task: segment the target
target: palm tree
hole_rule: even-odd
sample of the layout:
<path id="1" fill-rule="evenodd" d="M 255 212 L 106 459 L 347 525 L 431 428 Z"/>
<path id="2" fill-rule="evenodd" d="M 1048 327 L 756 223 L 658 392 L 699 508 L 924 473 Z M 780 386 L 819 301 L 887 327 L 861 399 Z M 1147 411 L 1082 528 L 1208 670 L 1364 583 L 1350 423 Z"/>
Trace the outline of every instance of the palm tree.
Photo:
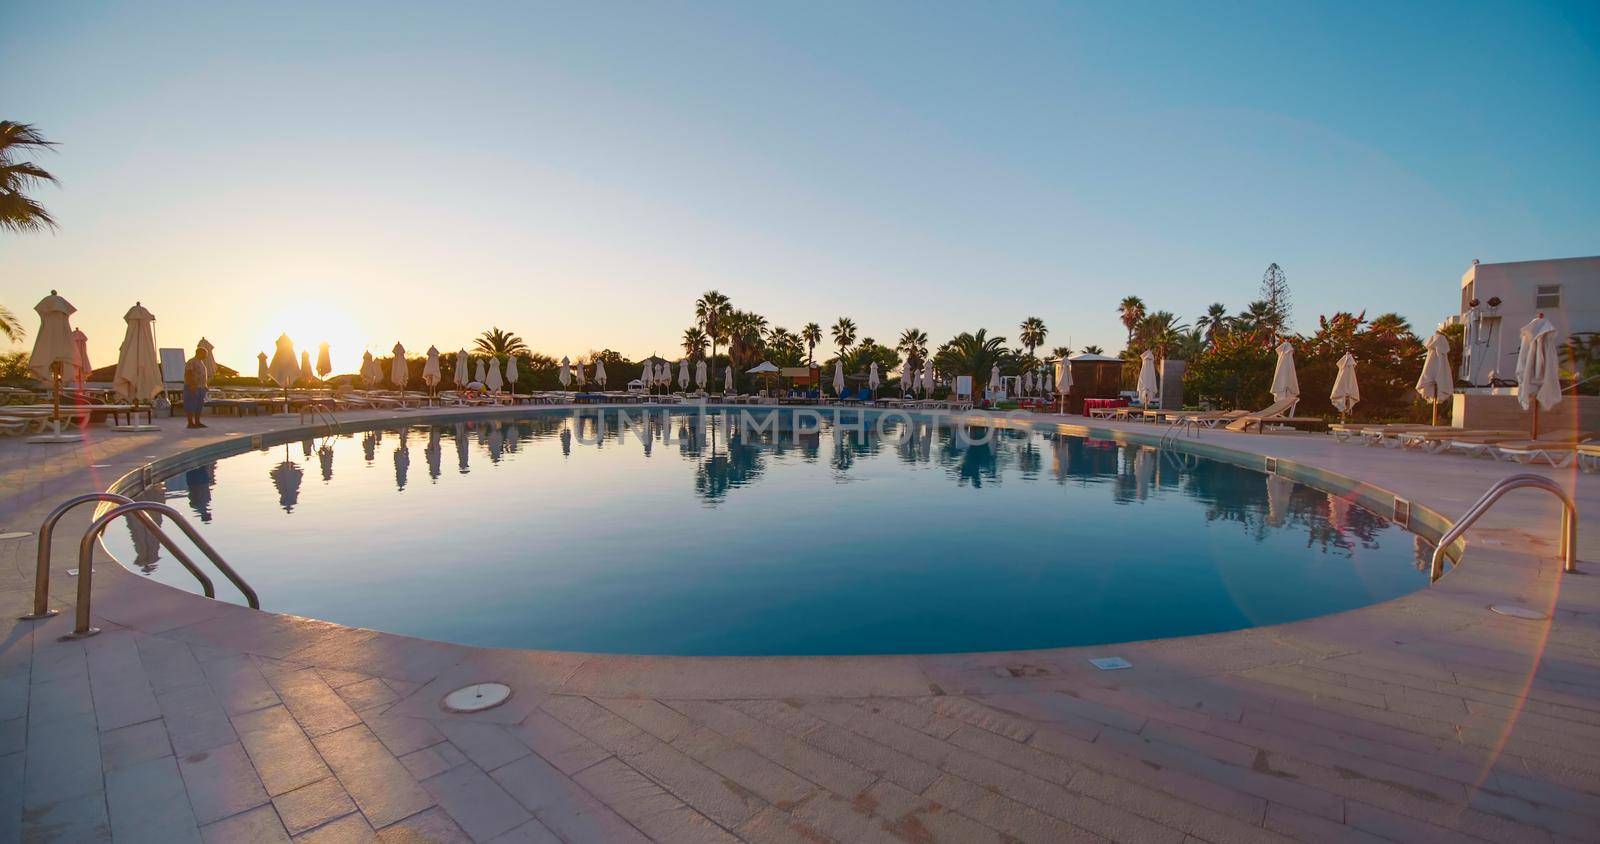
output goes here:
<path id="1" fill-rule="evenodd" d="M 1051 357 L 1057 360 L 1067 360 L 1073 353 L 1070 347 L 1064 346 L 1059 346 L 1052 349 L 1050 353 Z"/>
<path id="2" fill-rule="evenodd" d="M 715 290 L 710 290 L 703 294 L 695 303 L 695 316 L 697 322 L 709 340 L 711 348 L 711 360 L 715 360 L 718 343 L 725 337 L 723 324 L 732 310 L 728 297 Z"/>
<path id="3" fill-rule="evenodd" d="M 1233 320 L 1233 328 L 1255 338 L 1261 342 L 1267 342 L 1277 335 L 1281 333 L 1282 323 L 1281 315 L 1265 300 L 1257 300 L 1250 303 L 1244 311 Z"/>
<path id="4" fill-rule="evenodd" d="M 1035 349 L 1045 341 L 1048 330 L 1043 320 L 1037 317 L 1028 317 L 1020 325 L 1020 332 L 1019 339 L 1026 350 L 1029 358 L 1033 357 Z"/>
<path id="5" fill-rule="evenodd" d="M 20 342 L 25 338 L 26 334 L 22 324 L 11 311 L 3 306 L 0 306 L 0 334 L 12 342 Z"/>
<path id="6" fill-rule="evenodd" d="M 807 359 L 808 365 L 815 366 L 814 349 L 823 340 L 823 334 L 819 325 L 814 322 L 808 322 L 801 331 L 800 336 L 807 348 Z"/>
<path id="7" fill-rule="evenodd" d="M 530 351 L 523 339 L 513 333 L 495 327 L 485 332 L 474 341 L 474 346 L 477 351 L 498 357 L 506 357 Z"/>
<path id="8" fill-rule="evenodd" d="M 926 332 L 914 327 L 903 331 L 895 348 L 897 352 L 904 356 L 914 369 L 920 367 L 922 361 L 927 355 L 928 336 Z"/>
<path id="9" fill-rule="evenodd" d="M 1381 314 L 1373 319 L 1368 326 L 1368 331 L 1389 338 L 1397 338 L 1413 333 L 1412 327 L 1405 318 L 1395 312 Z"/>
<path id="10" fill-rule="evenodd" d="M 1146 305 L 1139 296 L 1127 296 L 1121 302 L 1118 309 L 1120 320 L 1127 330 L 1128 336 L 1128 345 L 1132 344 L 1134 332 L 1146 314 Z"/>
<path id="11" fill-rule="evenodd" d="M 683 332 L 682 339 L 682 347 L 686 355 L 692 359 L 697 359 L 705 354 L 708 340 L 704 330 L 698 326 L 692 326 Z"/>
<path id="12" fill-rule="evenodd" d="M 1159 360 L 1164 360 L 1174 351 L 1182 347 L 1188 326 L 1179 322 L 1176 315 L 1168 311 L 1159 311 L 1145 317 L 1138 326 L 1137 334 L 1145 348 L 1155 352 Z"/>
<path id="13" fill-rule="evenodd" d="M 0 120 L 0 228 L 22 232 L 56 228 L 55 219 L 36 201 L 23 192 L 45 182 L 57 182 L 53 175 L 32 162 L 16 160 L 13 156 L 19 153 L 52 148 L 55 144 L 47 140 L 30 124 Z"/>
<path id="14" fill-rule="evenodd" d="M 1006 347 L 1006 339 L 1002 337 L 988 337 L 985 329 L 979 329 L 976 334 L 965 332 L 956 336 L 941 347 L 935 358 L 936 368 L 948 375 L 969 374 L 974 376 L 975 392 L 981 392 L 982 387 L 987 384 L 992 369 L 997 365 L 1003 370 L 1011 367 L 1015 360 L 1013 352 Z"/>
<path id="15" fill-rule="evenodd" d="M 766 318 L 758 314 L 734 309 L 723 317 L 723 327 L 729 343 L 729 360 L 738 369 L 742 369 L 758 355 L 763 346 L 763 337 L 767 324 Z"/>
<path id="16" fill-rule="evenodd" d="M 1225 305 L 1219 302 L 1209 305 L 1206 314 L 1197 320 L 1196 326 L 1204 332 L 1204 338 L 1207 344 L 1214 344 L 1217 337 L 1228 330 L 1232 323 L 1232 319 L 1229 315 Z"/>
<path id="17" fill-rule="evenodd" d="M 850 347 L 854 344 L 857 332 L 857 327 L 853 320 L 841 316 L 831 329 L 832 336 L 841 356 L 847 353 Z"/>

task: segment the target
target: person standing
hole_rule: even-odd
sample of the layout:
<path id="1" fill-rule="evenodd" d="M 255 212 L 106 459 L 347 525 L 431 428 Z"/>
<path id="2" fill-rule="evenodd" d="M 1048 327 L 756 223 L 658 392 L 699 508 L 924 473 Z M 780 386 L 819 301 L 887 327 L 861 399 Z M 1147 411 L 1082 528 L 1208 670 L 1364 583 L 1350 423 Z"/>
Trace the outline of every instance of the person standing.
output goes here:
<path id="1" fill-rule="evenodd" d="M 186 362 L 184 374 L 183 405 L 188 422 L 187 427 L 191 429 L 208 427 L 200 421 L 206 398 L 209 372 L 207 363 L 208 353 L 204 347 L 197 347 L 193 358 Z"/>

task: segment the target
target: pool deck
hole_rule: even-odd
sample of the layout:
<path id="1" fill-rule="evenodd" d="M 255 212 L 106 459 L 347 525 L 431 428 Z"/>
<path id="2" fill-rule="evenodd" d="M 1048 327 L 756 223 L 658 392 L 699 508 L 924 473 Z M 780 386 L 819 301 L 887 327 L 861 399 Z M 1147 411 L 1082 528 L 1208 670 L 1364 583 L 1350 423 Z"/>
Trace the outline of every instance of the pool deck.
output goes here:
<path id="1" fill-rule="evenodd" d="M 1596 841 L 1600 836 L 1600 576 L 1600 476 L 1335 443 L 1323 435 L 1206 433 L 1200 443 L 1275 456 L 1369 481 L 1454 519 L 1499 476 L 1540 471 L 1573 490 L 1580 512 L 1578 576 L 1560 575 L 1556 559 L 1557 507 L 1541 492 L 1514 492 L 1470 533 L 1466 562 L 1436 585 L 1395 601 L 1309 621 L 1221 634 L 1078 649 L 932 656 L 765 658 L 636 657 L 483 649 L 432 642 L 243 608 L 170 589 L 106 561 L 96 567 L 93 607 L 101 635 L 62 641 L 71 628 L 76 544 L 91 515 L 82 507 L 63 521 L 53 553 L 53 619 L 17 621 L 31 606 L 36 536 L 0 541 L 0 841 L 841 841 L 958 842 L 1372 840 Z M 0 438 L 0 530 L 35 531 L 48 509 L 71 495 L 99 490 L 149 460 L 222 439 L 224 432 L 261 433 L 296 420 L 218 418 L 203 432 L 163 418 L 159 434 L 121 434 L 94 427 L 84 445 L 44 446 Z M 448 690 L 491 679 L 515 689 L 507 704 L 475 715 L 447 714 L 438 702 Z M 1496 602 L 1553 610 L 1550 621 L 1518 621 L 1486 610 Z M 1127 657 L 1133 669 L 1099 672 L 1088 657 Z M 428 412 L 347 414 L 423 422 Z M 1095 423 L 1094 428 L 1156 433 L 1149 425 Z"/>

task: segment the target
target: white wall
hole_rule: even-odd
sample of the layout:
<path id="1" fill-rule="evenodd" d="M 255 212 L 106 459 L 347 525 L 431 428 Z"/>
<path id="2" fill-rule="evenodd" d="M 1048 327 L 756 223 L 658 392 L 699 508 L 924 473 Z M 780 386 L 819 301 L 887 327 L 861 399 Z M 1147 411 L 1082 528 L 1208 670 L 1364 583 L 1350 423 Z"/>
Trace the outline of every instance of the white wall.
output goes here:
<path id="1" fill-rule="evenodd" d="M 1469 351 L 1469 379 L 1478 385 L 1485 385 L 1492 370 L 1505 380 L 1515 378 L 1519 331 L 1541 311 L 1556 326 L 1558 343 L 1563 342 L 1574 332 L 1600 331 L 1600 256 L 1493 264 L 1477 264 L 1469 268 L 1461 280 L 1461 316 L 1464 321 L 1468 318 L 1468 288 L 1479 301 L 1480 325 L 1488 329 L 1488 346 L 1479 345 Z M 1537 289 L 1548 284 L 1560 287 L 1560 307 L 1536 308 Z M 1487 302 L 1496 296 L 1502 300 L 1498 308 L 1491 308 Z"/>

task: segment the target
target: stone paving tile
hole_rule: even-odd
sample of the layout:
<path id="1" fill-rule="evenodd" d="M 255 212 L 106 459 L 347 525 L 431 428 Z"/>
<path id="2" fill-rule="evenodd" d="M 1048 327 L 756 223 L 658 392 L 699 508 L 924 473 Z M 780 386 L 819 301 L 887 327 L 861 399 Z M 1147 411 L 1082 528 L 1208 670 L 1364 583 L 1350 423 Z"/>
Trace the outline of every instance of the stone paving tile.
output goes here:
<path id="1" fill-rule="evenodd" d="M 11 842 L 20 841 L 24 787 L 24 755 L 21 751 L 5 755 L 0 755 L 0 841 Z"/>
<path id="2" fill-rule="evenodd" d="M 207 844 L 239 844 L 244 841 L 253 844 L 288 844 L 290 838 L 271 805 L 256 808 L 213 823 L 201 829 L 202 840 Z"/>
<path id="3" fill-rule="evenodd" d="M 487 771 L 496 769 L 530 752 L 527 746 L 500 725 L 482 722 L 453 720 L 436 721 L 437 728 L 449 739 L 451 744 L 464 753 L 479 767 Z"/>
<path id="4" fill-rule="evenodd" d="M 294 837 L 292 840 L 298 844 L 366 844 L 379 841 L 369 822 L 359 813 L 352 813 L 318 828 Z"/>
<path id="5" fill-rule="evenodd" d="M 265 787 L 270 795 L 276 796 L 328 777 L 330 772 L 318 753 L 284 706 L 274 706 L 233 716 L 232 720 L 240 739 Z"/>
<path id="6" fill-rule="evenodd" d="M 451 769 L 421 783 L 456 823 L 475 840 L 486 840 L 521 825 L 533 817 L 524 808 L 476 765 L 468 764 Z"/>
<path id="7" fill-rule="evenodd" d="M 169 690 L 160 694 L 157 699 L 164 717 L 167 731 L 177 755 L 188 756 L 237 741 L 237 736 L 225 710 L 206 684 Z"/>
<path id="8" fill-rule="evenodd" d="M 357 712 L 359 716 L 392 753 L 402 756 L 444 741 L 445 737 L 429 719 L 394 714 L 380 709 L 368 709 Z"/>
<path id="9" fill-rule="evenodd" d="M 376 678 L 365 674 L 328 668 L 317 668 L 316 671 L 331 688 L 337 689 L 344 686 L 365 682 Z"/>
<path id="10" fill-rule="evenodd" d="M 417 782 L 410 773 L 363 724 L 340 731 L 321 736 L 314 740 L 315 745 L 340 782 L 372 825 L 379 828 L 431 807 L 435 801 Z"/>
<path id="11" fill-rule="evenodd" d="M 356 806 L 337 779 L 330 777 L 273 798 L 273 803 L 284 827 L 292 834 L 299 834 L 356 811 Z"/>
<path id="12" fill-rule="evenodd" d="M 0 756 L 21 752 L 25 749 L 26 741 L 26 717 L 18 717 L 0 722 Z"/>
<path id="13" fill-rule="evenodd" d="M 103 792 L 67 798 L 41 804 L 28 809 L 22 817 L 21 840 L 27 842 L 112 842 L 112 835 Z"/>
<path id="14" fill-rule="evenodd" d="M 419 782 L 423 780 L 469 762 L 467 756 L 446 741 L 399 757 L 401 762 Z"/>
<path id="15" fill-rule="evenodd" d="M 364 681 L 334 688 L 336 692 L 345 700 L 348 705 L 357 710 L 385 705 L 400 698 L 382 679 L 372 678 Z"/>
<path id="16" fill-rule="evenodd" d="M 682 842 L 733 841 L 738 840 L 710 819 L 620 760 L 609 759 L 582 771 L 573 779 L 652 839 L 663 842 Z"/>
<path id="17" fill-rule="evenodd" d="M 182 777 L 173 757 L 162 757 L 111 771 L 105 776 L 106 796 L 114 839 L 118 842 L 148 842 L 152 844 L 178 844 L 201 840 Z"/>
<path id="18" fill-rule="evenodd" d="M 490 776 L 542 823 L 567 841 L 646 841 L 645 837 L 614 810 L 573 780 L 537 755 L 528 755 L 495 771 Z"/>
<path id="19" fill-rule="evenodd" d="M 313 738 L 335 732 L 360 723 L 360 718 L 324 680 L 317 670 L 308 669 L 268 677 L 270 683 L 307 734 Z"/>
<path id="20" fill-rule="evenodd" d="M 608 751 L 583 736 L 546 712 L 536 710 L 529 715 L 524 722 L 510 728 L 511 732 L 551 764 L 563 772 L 570 775 L 600 761 L 610 755 Z"/>
<path id="21" fill-rule="evenodd" d="M 237 715 L 280 704 L 280 700 L 254 661 L 247 656 L 240 655 L 217 660 L 202 662 L 202 668 L 215 694 L 221 701 L 228 714 Z"/>
<path id="22" fill-rule="evenodd" d="M 471 844 L 475 840 L 466 834 L 448 814 L 435 807 L 379 830 L 378 839 L 386 844 Z M 526 825 L 537 825 L 537 821 L 530 821 Z M 494 840 L 500 840 L 498 836 Z"/>
<path id="23" fill-rule="evenodd" d="M 100 747 L 103 769 L 107 771 L 174 754 L 162 720 L 153 720 L 100 734 Z"/>
<path id="24" fill-rule="evenodd" d="M 124 630 L 98 636 L 86 641 L 87 660 L 95 714 L 101 731 L 111 730 L 161 717 L 161 713 L 140 659 L 138 647 L 133 636 Z"/>
<path id="25" fill-rule="evenodd" d="M 28 726 L 28 744 L 24 755 L 27 777 L 24 790 L 24 804 L 31 809 L 103 791 L 102 766 L 97 729 L 93 714 L 80 714 L 69 717 L 43 721 L 30 718 Z"/>
<path id="26" fill-rule="evenodd" d="M 198 661 L 185 643 L 158 636 L 144 636 L 137 639 L 137 647 L 150 685 L 158 695 L 173 690 L 205 684 L 206 678 Z"/>
<path id="27" fill-rule="evenodd" d="M 562 844 L 562 839 L 538 820 L 534 819 L 490 840 L 490 844 Z M 584 839 L 572 839 L 577 842 Z M 600 842 L 605 839 L 593 839 Z"/>
<path id="28" fill-rule="evenodd" d="M 268 796 L 254 770 L 242 745 L 236 742 L 179 758 L 178 762 L 198 823 L 205 825 L 268 802 Z"/>

